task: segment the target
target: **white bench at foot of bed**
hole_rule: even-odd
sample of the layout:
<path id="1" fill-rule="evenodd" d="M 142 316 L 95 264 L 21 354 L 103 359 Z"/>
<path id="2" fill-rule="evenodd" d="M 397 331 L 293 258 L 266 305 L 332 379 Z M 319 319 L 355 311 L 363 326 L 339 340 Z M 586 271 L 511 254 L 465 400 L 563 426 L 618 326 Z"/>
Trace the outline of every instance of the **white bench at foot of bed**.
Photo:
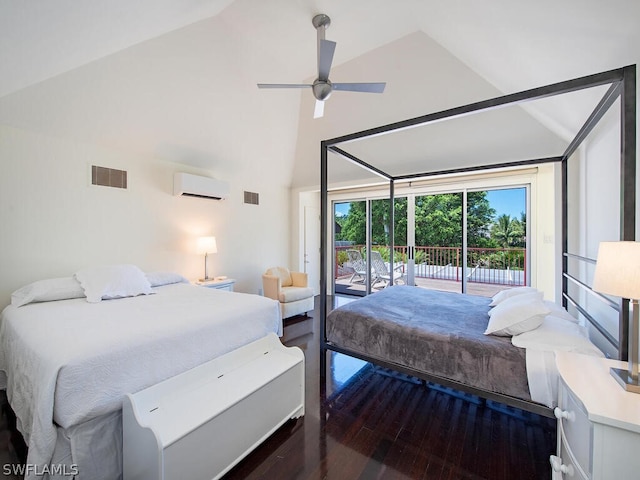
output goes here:
<path id="1" fill-rule="evenodd" d="M 136 393 L 127 395 L 123 405 L 123 479 L 151 479 L 155 480 L 186 479 L 214 479 L 222 476 L 289 419 L 304 416 L 304 356 L 301 349 L 284 347 L 274 333 L 195 368 Z"/>

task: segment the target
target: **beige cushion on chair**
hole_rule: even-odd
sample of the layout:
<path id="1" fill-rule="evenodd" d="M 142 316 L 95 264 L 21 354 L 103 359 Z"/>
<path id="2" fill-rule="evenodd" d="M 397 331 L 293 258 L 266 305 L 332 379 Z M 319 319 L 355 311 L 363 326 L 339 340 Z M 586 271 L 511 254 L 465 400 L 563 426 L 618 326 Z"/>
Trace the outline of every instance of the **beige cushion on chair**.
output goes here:
<path id="1" fill-rule="evenodd" d="M 313 289 L 306 287 L 282 287 L 279 294 L 279 302 L 286 303 L 293 302 L 311 297 L 313 297 Z"/>
<path id="2" fill-rule="evenodd" d="M 280 283 L 281 287 L 288 287 L 293 285 L 291 274 L 289 270 L 283 267 L 272 267 L 266 271 L 266 275 L 271 275 L 280 278 Z"/>

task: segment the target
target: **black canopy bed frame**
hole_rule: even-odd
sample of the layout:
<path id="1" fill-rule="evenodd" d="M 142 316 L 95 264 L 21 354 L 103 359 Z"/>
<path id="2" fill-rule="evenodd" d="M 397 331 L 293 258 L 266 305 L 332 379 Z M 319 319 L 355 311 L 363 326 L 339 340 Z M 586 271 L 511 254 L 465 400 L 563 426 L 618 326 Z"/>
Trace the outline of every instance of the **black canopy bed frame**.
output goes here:
<path id="1" fill-rule="evenodd" d="M 553 416 L 552 409 L 543 405 L 460 383 L 399 364 L 370 357 L 327 340 L 328 232 L 329 152 L 385 179 L 389 184 L 390 264 L 394 265 L 394 208 L 394 187 L 396 182 L 441 175 L 556 162 L 561 164 L 562 244 L 562 302 L 564 307 L 572 306 L 616 349 L 620 360 L 628 360 L 629 300 L 623 299 L 616 303 L 592 290 L 570 267 L 570 259 L 579 265 L 592 264 L 596 261 L 569 251 L 568 213 L 568 163 L 570 158 L 612 105 L 619 99 L 621 139 L 620 152 L 620 225 L 619 240 L 624 241 L 635 241 L 636 213 L 636 65 L 624 67 L 499 97 L 425 115 L 327 140 L 321 141 L 321 195 L 320 202 L 321 224 L 320 279 L 321 377 L 326 378 L 326 352 L 332 351 L 348 355 L 428 381 L 517 408 L 546 416 Z M 426 125 L 449 118 L 491 110 L 532 100 L 561 95 L 594 87 L 610 85 L 608 89 L 563 153 L 557 156 L 504 163 L 398 175 L 391 175 L 355 156 L 344 149 L 342 144 L 369 137 L 388 134 L 405 129 Z M 580 298 L 593 297 L 616 310 L 619 321 L 617 338 L 610 334 L 587 310 Z M 580 295 L 571 295 L 569 285 L 587 293 Z"/>

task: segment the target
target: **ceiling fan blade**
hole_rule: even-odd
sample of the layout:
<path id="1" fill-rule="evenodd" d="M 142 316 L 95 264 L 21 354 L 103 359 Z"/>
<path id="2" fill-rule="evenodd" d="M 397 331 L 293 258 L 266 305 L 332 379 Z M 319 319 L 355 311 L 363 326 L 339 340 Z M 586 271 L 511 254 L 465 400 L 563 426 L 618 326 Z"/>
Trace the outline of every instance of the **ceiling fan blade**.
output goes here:
<path id="1" fill-rule="evenodd" d="M 379 83 L 333 83 L 332 86 L 333 90 L 346 91 L 360 92 L 369 93 L 383 93 L 386 85 L 385 81 Z"/>
<path id="2" fill-rule="evenodd" d="M 257 84 L 258 88 L 276 88 L 274 89 L 281 88 L 308 88 L 313 86 L 310 84 L 259 84 L 261 83 Z"/>
<path id="3" fill-rule="evenodd" d="M 336 42 L 325 40 L 323 39 L 319 41 L 318 50 L 318 79 L 322 81 L 327 81 L 328 79 L 332 63 L 336 45 Z"/>
<path id="4" fill-rule="evenodd" d="M 324 109 L 324 101 L 316 100 L 314 112 L 314 119 L 323 117 Z"/>

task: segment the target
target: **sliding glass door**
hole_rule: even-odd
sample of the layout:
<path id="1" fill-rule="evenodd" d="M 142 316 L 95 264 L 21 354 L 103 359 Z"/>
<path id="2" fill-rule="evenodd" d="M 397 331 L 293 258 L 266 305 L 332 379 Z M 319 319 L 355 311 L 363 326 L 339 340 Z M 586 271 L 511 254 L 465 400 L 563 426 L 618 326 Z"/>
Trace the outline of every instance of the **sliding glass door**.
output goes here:
<path id="1" fill-rule="evenodd" d="M 388 199 L 368 199 L 334 202 L 334 277 L 335 293 L 362 295 L 385 288 L 392 283 L 409 284 L 423 288 L 490 296 L 503 289 L 529 284 L 529 258 L 527 221 L 528 190 L 526 186 L 429 194 L 412 193 L 394 200 L 393 264 L 391 261 L 391 214 Z M 370 255 L 366 250 L 371 244 Z"/>
<path id="2" fill-rule="evenodd" d="M 458 292 L 462 292 L 462 241 L 463 237 L 462 218 L 462 192 L 415 196 L 414 261 L 413 279 L 416 285 L 426 288 Z"/>
<path id="3" fill-rule="evenodd" d="M 521 187 L 421 195 L 415 195 L 414 210 L 408 214 L 414 216 L 414 234 L 408 243 L 414 247 L 414 261 L 407 264 L 409 283 L 423 288 L 490 296 L 501 290 L 529 284 L 528 273 L 527 196 L 527 187 Z"/>
<path id="4" fill-rule="evenodd" d="M 501 290 L 529 284 L 527 277 L 528 252 L 527 245 L 527 187 L 518 187 L 468 192 L 467 197 L 467 248 L 466 252 L 467 266 L 467 292 L 478 295 L 491 296 Z"/>
<path id="5" fill-rule="evenodd" d="M 367 264 L 370 272 L 369 281 L 370 288 L 376 290 L 386 287 L 390 282 L 391 275 L 396 280 L 402 280 L 406 271 L 405 264 L 407 257 L 407 197 L 401 197 L 394 200 L 394 265 L 390 266 L 391 226 L 391 213 L 389 207 L 389 199 L 375 199 L 334 203 L 334 284 L 336 293 L 356 295 L 365 295 L 367 290 Z M 371 256 L 367 255 L 367 241 L 371 243 Z"/>
<path id="6" fill-rule="evenodd" d="M 366 295 L 366 280 L 367 274 L 365 250 L 367 235 L 367 202 L 363 200 L 356 200 L 352 201 L 337 202 L 333 203 L 334 225 L 334 293 L 362 296 Z"/>

